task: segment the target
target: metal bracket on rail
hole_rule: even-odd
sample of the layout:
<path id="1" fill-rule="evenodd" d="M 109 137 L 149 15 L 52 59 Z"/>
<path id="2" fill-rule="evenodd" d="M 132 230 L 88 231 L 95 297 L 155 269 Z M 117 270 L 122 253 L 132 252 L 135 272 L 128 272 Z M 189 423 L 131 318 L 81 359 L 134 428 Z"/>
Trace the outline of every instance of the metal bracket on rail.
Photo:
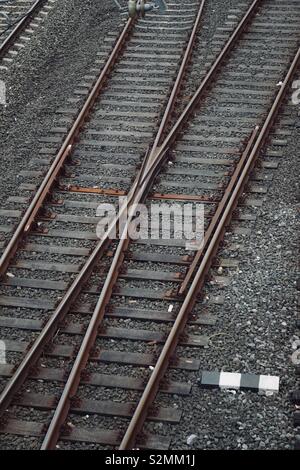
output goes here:
<path id="1" fill-rule="evenodd" d="M 146 13 L 154 10 L 163 13 L 166 11 L 167 7 L 165 0 L 154 0 L 147 2 L 147 0 L 128 0 L 127 10 L 129 17 L 133 18 L 138 17 L 145 18 Z M 125 12 L 123 8 L 118 0 L 113 0 L 119 9 Z"/>
<path id="2" fill-rule="evenodd" d="M 128 3 L 128 12 L 130 17 L 134 17 L 138 16 L 144 18 L 146 13 L 153 10 L 159 10 L 164 13 L 167 7 L 165 1 L 163 0 L 155 0 L 152 2 L 147 3 L 145 0 L 129 0 Z"/>

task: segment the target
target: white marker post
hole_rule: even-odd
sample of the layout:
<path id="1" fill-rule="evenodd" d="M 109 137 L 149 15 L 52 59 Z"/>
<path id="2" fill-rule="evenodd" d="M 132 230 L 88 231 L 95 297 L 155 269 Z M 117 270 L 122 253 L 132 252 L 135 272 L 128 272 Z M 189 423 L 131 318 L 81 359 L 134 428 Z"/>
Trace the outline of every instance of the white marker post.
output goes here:
<path id="1" fill-rule="evenodd" d="M 0 105 L 6 105 L 6 86 L 4 81 L 2 80 L 0 80 Z"/>
<path id="2" fill-rule="evenodd" d="M 6 364 L 6 346 L 4 341 L 0 340 L 0 365 L 2 364 Z"/>
<path id="3" fill-rule="evenodd" d="M 292 103 L 295 105 L 299 105 L 300 103 L 300 80 L 295 80 L 292 85 L 292 88 L 295 89 L 295 90 L 292 95 Z"/>

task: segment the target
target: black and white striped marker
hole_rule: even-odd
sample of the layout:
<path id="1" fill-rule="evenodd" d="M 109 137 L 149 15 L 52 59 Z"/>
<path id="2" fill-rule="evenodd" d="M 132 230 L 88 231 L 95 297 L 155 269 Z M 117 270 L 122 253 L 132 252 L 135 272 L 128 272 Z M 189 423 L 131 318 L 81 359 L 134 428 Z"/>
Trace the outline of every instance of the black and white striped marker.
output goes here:
<path id="1" fill-rule="evenodd" d="M 198 382 L 201 387 L 206 388 L 214 388 L 218 387 L 222 389 L 249 390 L 255 391 L 260 393 L 269 392 L 279 392 L 279 377 L 276 376 L 264 375 L 234 373 L 224 372 L 215 372 L 203 371 L 201 377 Z"/>

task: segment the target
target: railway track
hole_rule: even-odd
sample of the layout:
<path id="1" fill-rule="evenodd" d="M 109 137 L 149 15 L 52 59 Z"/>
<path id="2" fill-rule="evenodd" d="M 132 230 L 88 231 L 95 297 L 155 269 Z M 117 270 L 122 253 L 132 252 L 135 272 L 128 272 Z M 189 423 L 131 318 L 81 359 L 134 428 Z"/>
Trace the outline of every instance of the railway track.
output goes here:
<path id="1" fill-rule="evenodd" d="M 282 2 L 265 0 L 242 5 L 228 40 L 228 27 L 218 32 L 214 40 L 216 55 L 204 64 L 205 46 L 196 43 L 206 2 L 173 2 L 164 16 L 149 14 L 145 20 L 127 21 L 117 41 L 108 38 L 94 67 L 77 89 L 70 108 L 60 110 L 59 123 L 42 142 L 41 155 L 30 163 L 36 168 L 23 170 L 22 196 L 11 196 L 1 213 L 4 238 L 0 269 L 2 280 L 0 324 L 7 351 L 8 363 L 0 366 L 3 389 L 0 399 L 2 417 L 1 436 L 4 446 L 11 434 L 20 436 L 21 441 L 32 448 L 67 448 L 73 445 L 102 448 L 169 448 L 168 432 L 157 435 L 155 425 L 167 426 L 180 421 L 180 409 L 160 404 L 170 401 L 170 397 L 188 394 L 192 384 L 180 382 L 181 370 L 198 370 L 200 363 L 189 351 L 208 346 L 208 336 L 198 333 L 214 322 L 213 317 L 203 313 L 205 306 L 203 293 L 210 273 L 210 284 L 225 285 L 228 280 L 227 270 L 237 265 L 231 257 L 215 260 L 221 242 L 232 220 L 236 234 L 247 234 L 248 228 L 242 225 L 254 221 L 257 194 L 263 194 L 270 178 L 267 169 L 276 167 L 276 150 L 267 150 L 268 139 L 273 133 L 272 146 L 282 146 L 280 131 L 274 130 L 273 125 L 299 64 L 299 37 L 300 7 L 290 0 L 288 13 Z M 120 212 L 129 210 L 128 226 L 134 224 L 134 204 L 144 202 L 146 206 L 175 201 L 180 207 L 187 202 L 201 202 L 205 208 L 205 236 L 202 250 L 186 252 L 186 239 L 110 240 L 108 236 L 97 240 L 95 212 L 100 203 L 114 203 L 118 197 L 127 195 Z M 203 79 L 196 90 L 189 70 Z M 74 122 L 69 118 L 82 103 L 81 111 Z M 210 304 L 220 303 L 220 297 L 209 296 Z M 274 51 L 273 44 L 281 33 L 281 44 Z M 13 219 L 20 221 L 16 229 L 6 222 Z M 118 215 L 109 228 L 120 227 Z M 36 188 L 35 178 L 43 181 Z M 99 76 L 97 68 L 105 63 Z"/>
<path id="2" fill-rule="evenodd" d="M 0 59 L 2 63 L 1 68 L 2 69 L 6 70 L 9 65 L 20 51 L 24 48 L 26 44 L 52 8 L 53 0 L 28 0 L 24 1 L 16 0 L 3 0 L 0 3 Z"/>

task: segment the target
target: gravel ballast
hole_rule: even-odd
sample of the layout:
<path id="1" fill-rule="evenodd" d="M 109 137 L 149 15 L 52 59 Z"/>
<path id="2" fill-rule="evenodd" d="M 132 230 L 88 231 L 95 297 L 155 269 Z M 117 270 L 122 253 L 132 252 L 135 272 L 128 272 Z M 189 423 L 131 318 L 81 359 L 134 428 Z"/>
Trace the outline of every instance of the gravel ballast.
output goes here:
<path id="1" fill-rule="evenodd" d="M 297 197 L 299 148 L 298 144 L 300 135 L 298 116 L 292 135 L 280 161 L 262 208 L 257 211 L 257 220 L 250 236 L 243 239 L 244 251 L 239 254 L 240 264 L 238 272 L 232 276 L 231 283 L 223 292 L 225 296 L 225 304 L 215 310 L 218 320 L 210 342 L 210 347 L 197 355 L 201 361 L 200 370 L 220 371 L 274 375 L 280 378 L 280 392 L 271 396 L 262 396 L 250 391 L 208 390 L 201 389 L 197 384 L 198 374 L 188 378 L 193 382 L 192 395 L 178 403 L 184 409 L 182 422 L 176 433 L 172 434 L 172 449 L 292 449 L 297 432 L 293 427 L 293 407 L 289 398 L 290 392 L 296 389 L 297 381 L 294 366 L 291 361 L 292 345 L 299 337 L 299 333 L 296 329 L 297 293 L 297 248 L 298 244 L 297 227 Z M 191 446 L 187 446 L 187 437 L 192 434 L 198 435 Z M 289 110 L 295 118 L 296 112 L 290 104 Z"/>
<path id="2" fill-rule="evenodd" d="M 66 0 L 60 0 L 55 6 L 29 43 L 13 62 L 6 73 L 1 71 L 0 78 L 5 81 L 7 90 L 7 107 L 0 106 L 0 136 L 1 146 L 0 173 L 0 204 L 2 205 L 10 194 L 16 194 L 18 186 L 18 173 L 26 167 L 26 163 L 33 157 L 38 155 L 39 147 L 38 141 L 40 137 L 47 135 L 47 131 L 52 125 L 55 115 L 55 111 L 60 107 L 66 106 L 67 100 L 71 96 L 79 81 L 84 75 L 94 61 L 97 53 L 108 31 L 117 31 L 120 23 L 120 15 L 113 2 L 92 1 L 88 0 L 84 2 L 77 0 L 70 2 Z"/>
<path id="3" fill-rule="evenodd" d="M 192 355 L 201 359 L 201 370 L 210 370 L 280 375 L 280 394 L 272 396 L 262 396 L 249 392 L 235 392 L 215 390 L 203 391 L 196 385 L 200 373 L 170 372 L 171 379 L 193 383 L 192 394 L 186 397 L 163 397 L 162 406 L 177 406 L 184 411 L 181 423 L 176 426 L 152 424 L 151 430 L 163 435 L 167 432 L 172 438 L 172 449 L 287 449 L 293 446 L 292 409 L 287 395 L 296 387 L 296 379 L 290 357 L 295 336 L 296 270 L 295 254 L 297 243 L 295 187 L 297 183 L 297 168 L 299 129 L 295 126 L 278 169 L 274 171 L 274 177 L 262 208 L 255 210 L 258 217 L 250 236 L 242 237 L 244 249 L 240 254 L 239 270 L 231 276 L 231 285 L 222 290 L 226 303 L 213 309 L 219 320 L 212 331 L 209 349 L 192 351 Z M 26 51 L 17 58 L 5 79 L 8 85 L 8 106 L 0 111 L 2 154 L 0 162 L 0 206 L 10 194 L 18 194 L 18 173 L 34 155 L 38 155 L 38 140 L 54 122 L 56 109 L 65 105 L 80 80 L 94 61 L 97 50 L 107 33 L 118 29 L 120 18 L 111 1 L 70 2 L 63 1 L 50 13 L 44 28 L 36 36 Z M 230 7 L 237 6 L 240 2 L 233 0 L 208 3 L 203 34 L 209 52 L 210 42 L 217 27 L 223 24 Z M 3 448 L 24 448 L 29 440 L 7 436 L 3 440 Z M 86 448 L 86 444 L 75 443 L 65 446 L 73 449 Z M 138 281 L 132 287 L 147 287 L 148 283 Z M 145 309 L 155 303 L 144 298 Z M 297 110 L 290 105 L 289 112 L 295 117 Z M 99 418 L 99 425 L 103 427 L 104 419 Z M 129 371 L 130 367 L 124 367 L 124 374 Z M 56 257 L 49 255 L 49 262 Z M 121 305 L 125 299 L 117 299 Z"/>

